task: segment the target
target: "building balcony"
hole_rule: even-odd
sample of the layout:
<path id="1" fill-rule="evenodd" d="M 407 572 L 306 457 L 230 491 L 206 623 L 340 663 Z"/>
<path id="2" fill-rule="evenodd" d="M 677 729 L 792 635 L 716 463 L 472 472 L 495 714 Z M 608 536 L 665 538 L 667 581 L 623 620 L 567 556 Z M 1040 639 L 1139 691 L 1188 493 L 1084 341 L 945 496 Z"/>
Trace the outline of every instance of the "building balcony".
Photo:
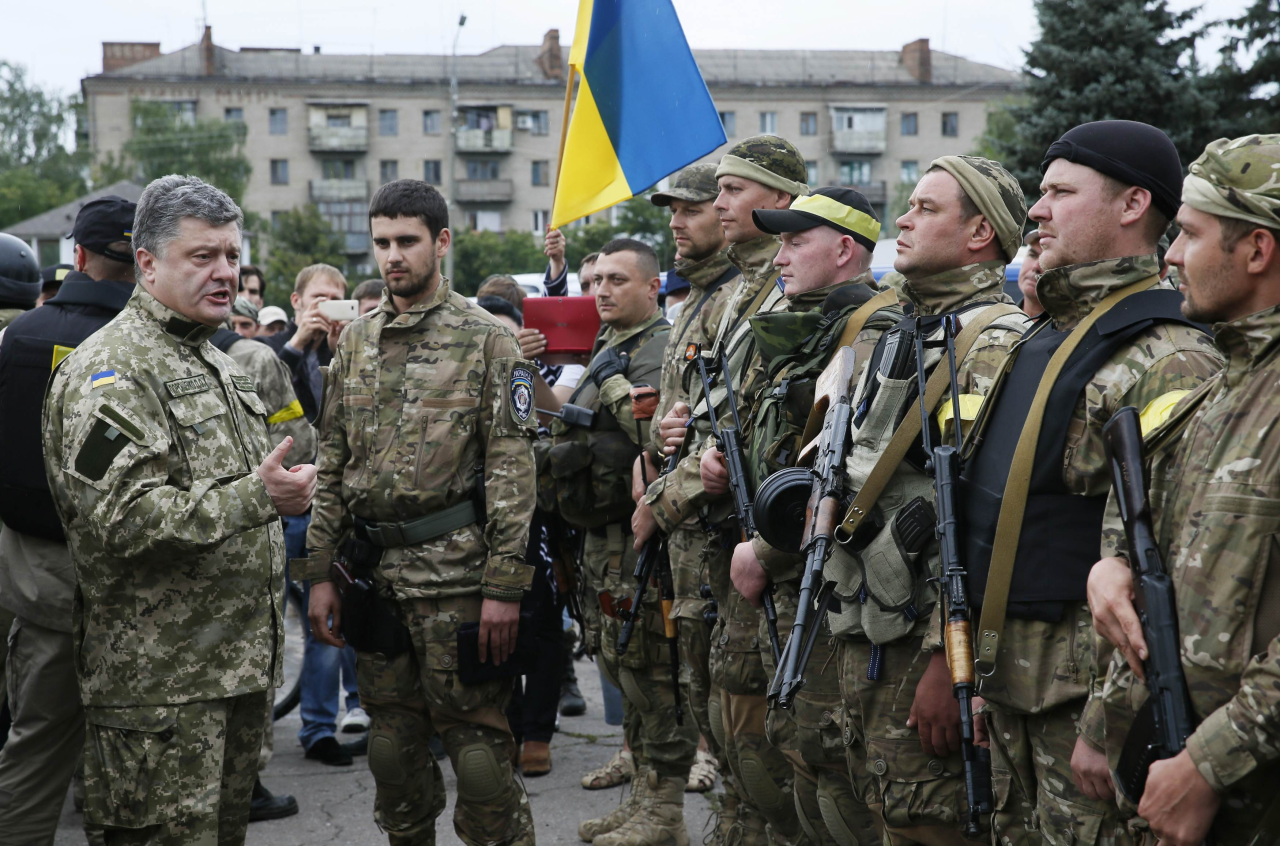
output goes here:
<path id="1" fill-rule="evenodd" d="M 887 148 L 886 132 L 882 130 L 857 130 L 837 129 L 832 132 L 832 151 L 839 154 L 883 154 Z"/>
<path id="2" fill-rule="evenodd" d="M 369 180 L 353 179 L 319 179 L 309 181 L 311 202 L 346 202 L 367 201 L 369 197 Z"/>
<path id="3" fill-rule="evenodd" d="M 513 200 L 514 192 L 513 180 L 508 179 L 494 179 L 492 180 L 459 180 L 457 184 L 457 198 L 459 202 L 472 203 L 508 203 Z"/>
<path id="4" fill-rule="evenodd" d="M 460 153 L 511 153 L 513 142 L 513 134 L 511 129 L 494 129 L 490 130 L 461 128 L 456 131 L 456 150 Z"/>
<path id="5" fill-rule="evenodd" d="M 870 203 L 874 204 L 885 203 L 887 200 L 887 186 L 885 181 L 877 181 L 863 184 L 847 184 L 843 186 L 857 191 L 865 196 Z"/>
<path id="6" fill-rule="evenodd" d="M 369 145 L 369 134 L 367 126 L 342 127 L 312 126 L 308 128 L 309 149 L 313 152 L 367 152 Z"/>

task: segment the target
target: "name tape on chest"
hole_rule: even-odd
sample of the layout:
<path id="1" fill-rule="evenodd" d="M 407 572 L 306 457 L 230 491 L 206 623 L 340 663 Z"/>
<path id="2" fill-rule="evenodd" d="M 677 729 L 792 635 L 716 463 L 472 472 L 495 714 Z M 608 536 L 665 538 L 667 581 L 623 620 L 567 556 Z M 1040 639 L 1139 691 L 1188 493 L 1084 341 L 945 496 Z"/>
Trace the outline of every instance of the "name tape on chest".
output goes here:
<path id="1" fill-rule="evenodd" d="M 198 375 L 165 382 L 165 386 L 171 397 L 177 398 L 211 389 L 210 379 L 204 375 Z"/>
<path id="2" fill-rule="evenodd" d="M 254 381 L 251 377 L 235 375 L 231 377 L 234 386 L 238 391 L 252 392 L 256 393 L 256 386 Z"/>
<path id="3" fill-rule="evenodd" d="M 523 423 L 528 421 L 533 407 L 533 373 L 525 367 L 517 367 L 512 370 L 510 390 L 513 412 L 518 420 Z"/>

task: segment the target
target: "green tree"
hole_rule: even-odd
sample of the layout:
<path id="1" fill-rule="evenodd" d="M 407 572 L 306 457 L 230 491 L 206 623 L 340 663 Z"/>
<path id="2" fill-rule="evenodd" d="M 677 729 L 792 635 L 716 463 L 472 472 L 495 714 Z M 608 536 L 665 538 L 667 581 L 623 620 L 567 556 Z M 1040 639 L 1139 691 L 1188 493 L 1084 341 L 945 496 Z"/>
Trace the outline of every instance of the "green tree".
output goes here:
<path id="1" fill-rule="evenodd" d="M 84 193 L 85 186 L 81 175 L 85 158 L 69 150 L 66 144 L 74 122 L 74 103 L 38 87 L 29 81 L 24 67 L 0 60 L 0 227 L 6 226 L 65 203 Z"/>
<path id="2" fill-rule="evenodd" d="M 1010 108 L 1014 130 L 1012 139 L 993 138 L 997 157 L 1019 178 L 1028 194 L 1038 193 L 1039 165 L 1047 148 L 1067 130 L 1081 123 L 1106 119 L 1130 119 L 1161 127 L 1173 139 L 1185 164 L 1201 152 L 1196 147 L 1205 125 L 1213 121 L 1213 103 L 1199 82 L 1194 57 L 1195 35 L 1177 35 L 1177 31 L 1189 25 L 1199 9 L 1173 12 L 1165 0 L 1035 0 L 1041 35 L 1026 53 L 1027 102 Z"/>
<path id="3" fill-rule="evenodd" d="M 99 178 L 105 181 L 113 178 L 137 178 L 145 182 L 173 173 L 195 175 L 223 190 L 240 204 L 252 170 L 243 151 L 247 128 L 240 122 L 208 119 L 190 122 L 169 103 L 135 100 L 130 108 L 134 134 L 124 144 L 120 158 L 107 157 L 99 166 Z"/>
<path id="4" fill-rule="evenodd" d="M 1197 143 L 1201 146 L 1219 137 L 1236 137 L 1248 134 L 1276 132 L 1280 127 L 1280 4 L 1280 0 L 1254 0 L 1240 16 L 1219 23 L 1229 28 L 1228 37 L 1220 52 L 1221 63 L 1206 80 L 1209 94 L 1219 110 L 1220 123 L 1201 135 Z M 1241 62 L 1251 57 L 1252 62 L 1246 66 Z"/>
<path id="5" fill-rule="evenodd" d="M 541 242 L 532 232 L 512 231 L 500 233 L 487 231 L 460 230 L 453 233 L 454 277 L 451 281 L 453 289 L 464 296 L 473 296 L 485 278 L 493 274 L 511 274 L 537 272 L 545 269 L 546 261 Z"/>
<path id="6" fill-rule="evenodd" d="M 298 272 L 304 267 L 317 263 L 331 264 L 349 273 L 344 253 L 345 241 L 320 214 L 315 205 L 304 205 L 283 213 L 265 235 L 270 248 L 265 270 L 266 278 L 265 302 L 287 308 Z"/>

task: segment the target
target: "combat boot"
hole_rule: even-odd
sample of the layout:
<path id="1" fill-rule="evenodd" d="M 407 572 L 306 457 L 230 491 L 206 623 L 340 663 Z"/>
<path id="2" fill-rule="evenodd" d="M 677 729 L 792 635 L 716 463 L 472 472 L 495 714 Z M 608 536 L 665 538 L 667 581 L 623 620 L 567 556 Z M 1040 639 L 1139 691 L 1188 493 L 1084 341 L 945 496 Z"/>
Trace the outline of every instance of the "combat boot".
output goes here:
<path id="1" fill-rule="evenodd" d="M 598 836 L 593 842 L 593 846 L 689 846 L 689 839 L 683 816 L 684 795 L 687 778 L 671 777 L 661 777 L 653 770 L 647 774 L 649 791 L 637 814 L 621 827 L 611 832 Z"/>
<path id="2" fill-rule="evenodd" d="M 715 808 L 713 815 L 707 820 L 710 824 L 703 839 L 703 846 L 736 846 L 736 838 L 732 834 L 736 829 L 737 810 L 739 801 L 736 795 L 731 792 L 717 795 L 713 794 L 708 798 Z"/>
<path id="3" fill-rule="evenodd" d="M 592 842 L 597 837 L 617 829 L 630 820 L 638 811 L 640 805 L 649 792 L 648 771 L 644 769 L 638 769 L 632 780 L 630 793 L 620 806 L 602 817 L 581 822 L 578 829 L 579 836 L 583 841 Z"/>
<path id="4" fill-rule="evenodd" d="M 740 802 L 737 811 L 737 818 L 735 824 L 735 846 L 775 846 L 773 839 L 768 831 L 766 821 L 760 813 L 745 802 Z M 778 843 L 784 842 L 778 839 Z"/>

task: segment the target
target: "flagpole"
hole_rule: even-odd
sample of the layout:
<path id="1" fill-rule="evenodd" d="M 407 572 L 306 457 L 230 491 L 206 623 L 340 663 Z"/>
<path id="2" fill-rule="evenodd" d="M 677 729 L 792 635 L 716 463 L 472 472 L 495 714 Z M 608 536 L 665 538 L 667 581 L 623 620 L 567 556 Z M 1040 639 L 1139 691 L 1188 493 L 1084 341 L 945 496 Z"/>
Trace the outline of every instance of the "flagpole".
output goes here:
<path id="1" fill-rule="evenodd" d="M 565 148 L 570 117 L 572 94 L 575 78 L 575 66 L 570 63 L 568 67 L 568 72 L 562 118 L 562 126 L 557 163 L 555 186 L 553 192 L 552 212 L 554 213 L 556 196 L 558 195 L 559 179 L 562 171 Z"/>

